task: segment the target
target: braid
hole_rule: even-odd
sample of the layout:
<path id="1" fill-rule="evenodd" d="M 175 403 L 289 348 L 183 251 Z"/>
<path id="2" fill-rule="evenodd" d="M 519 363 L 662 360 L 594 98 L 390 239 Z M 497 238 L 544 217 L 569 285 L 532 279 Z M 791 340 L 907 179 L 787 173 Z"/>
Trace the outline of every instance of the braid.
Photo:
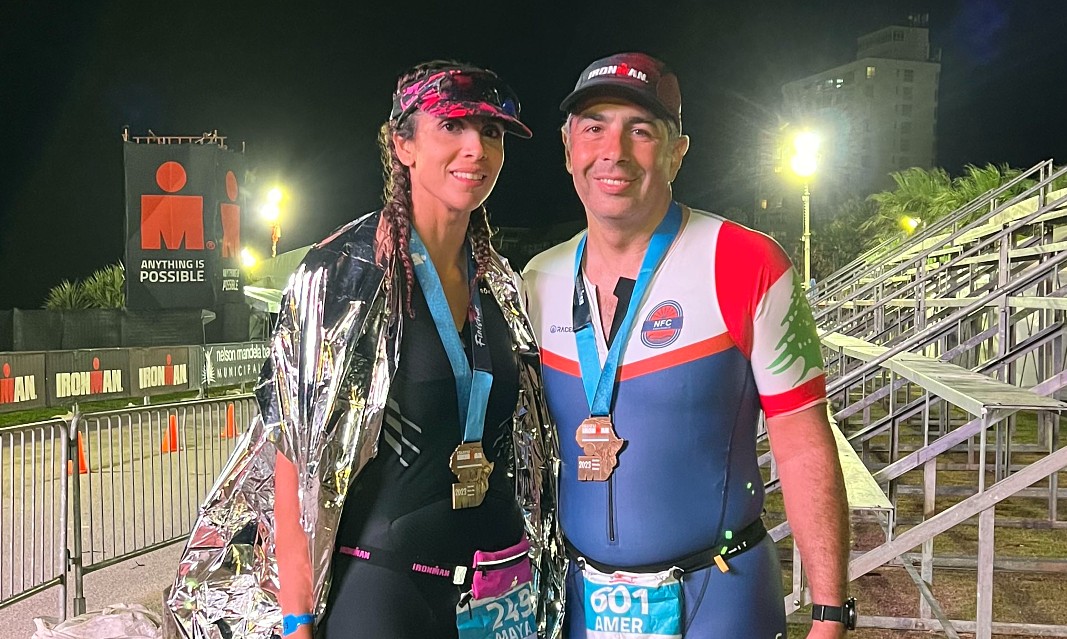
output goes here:
<path id="1" fill-rule="evenodd" d="M 375 255 L 375 259 L 380 266 L 387 267 L 398 258 L 404 275 L 404 289 L 405 308 L 409 316 L 414 316 L 411 301 L 415 275 L 409 248 L 413 210 L 409 169 L 399 161 L 393 140 L 394 135 L 406 140 L 415 136 L 415 117 L 402 118 L 398 127 L 395 121 L 386 122 L 380 129 L 378 140 L 384 176 L 383 205 Z M 482 206 L 472 214 L 468 229 L 476 266 L 475 282 L 486 273 L 489 264 L 491 247 L 490 240 L 491 235 L 486 209 Z M 436 60 L 417 65 L 400 76 L 397 83 L 397 90 L 420 77 L 441 69 L 451 68 L 463 65 L 453 60 Z"/>
<path id="2" fill-rule="evenodd" d="M 476 268 L 474 279 L 476 283 L 486 273 L 489 265 L 492 233 L 488 221 L 488 214 L 484 205 L 471 213 L 468 229 L 468 236 L 470 240 Z"/>
<path id="3" fill-rule="evenodd" d="M 383 205 L 381 220 L 384 232 L 378 239 L 378 245 L 376 249 L 376 260 L 383 268 L 398 258 L 404 274 L 405 310 L 413 317 L 411 298 L 414 281 L 414 271 L 408 245 L 410 234 L 412 207 L 409 170 L 398 158 L 393 141 L 394 133 L 403 138 L 410 138 L 414 133 L 414 121 L 410 118 L 398 129 L 388 122 L 382 125 L 379 134 L 379 143 L 384 174 Z"/>
<path id="4" fill-rule="evenodd" d="M 375 255 L 377 263 L 386 268 L 394 259 L 399 259 L 404 275 L 405 308 L 409 316 L 414 317 L 411 299 L 414 286 L 414 269 L 410 255 L 409 244 L 413 206 L 411 198 L 410 172 L 408 168 L 399 161 L 393 141 L 394 134 L 404 139 L 411 139 L 415 133 L 415 118 L 404 118 L 398 127 L 392 120 L 382 125 L 378 140 L 384 176 L 383 205 Z M 397 90 L 419 77 L 440 69 L 455 66 L 456 62 L 448 60 L 436 60 L 417 65 L 400 76 L 397 83 Z"/>

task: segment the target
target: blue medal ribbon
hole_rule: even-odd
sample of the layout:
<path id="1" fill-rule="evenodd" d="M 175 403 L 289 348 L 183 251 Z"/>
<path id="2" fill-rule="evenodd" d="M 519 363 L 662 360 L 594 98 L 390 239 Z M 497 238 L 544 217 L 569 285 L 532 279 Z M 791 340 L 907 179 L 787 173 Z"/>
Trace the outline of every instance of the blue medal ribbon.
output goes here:
<path id="1" fill-rule="evenodd" d="M 493 379 L 491 361 L 484 329 L 483 314 L 478 285 L 473 278 L 476 269 L 468 245 L 464 244 L 467 253 L 468 273 L 472 279 L 470 307 L 473 313 L 470 329 L 474 366 L 472 371 L 457 331 L 439 276 L 417 231 L 412 227 L 409 245 L 416 276 L 422 289 L 452 369 L 456 385 L 460 421 L 464 424 L 463 443 L 481 442 L 487 407 Z"/>
<path id="2" fill-rule="evenodd" d="M 624 318 L 612 343 L 602 368 L 596 343 L 593 319 L 582 275 L 581 267 L 585 248 L 586 234 L 580 239 L 575 256 L 575 281 L 572 314 L 573 331 L 576 340 L 582 380 L 592 416 L 607 416 L 611 414 L 616 384 L 617 371 L 625 345 L 628 340 L 638 311 L 655 272 L 678 233 L 682 219 L 682 210 L 677 202 L 672 201 L 666 215 L 654 231 L 641 264 L 639 274 Z"/>

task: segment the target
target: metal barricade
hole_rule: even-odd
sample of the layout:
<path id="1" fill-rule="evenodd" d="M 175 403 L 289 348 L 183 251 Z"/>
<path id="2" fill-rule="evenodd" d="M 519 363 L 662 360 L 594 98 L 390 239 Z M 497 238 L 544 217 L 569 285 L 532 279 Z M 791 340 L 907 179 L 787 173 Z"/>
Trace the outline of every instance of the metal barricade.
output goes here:
<path id="1" fill-rule="evenodd" d="M 201 505 L 259 408 L 252 394 L 237 396 L 160 405 L 133 406 L 106 412 L 73 415 L 68 422 L 61 419 L 0 429 L 0 609 L 55 586 L 60 586 L 58 617 L 66 618 L 69 586 L 73 596 L 73 614 L 85 613 L 84 575 L 185 539 Z"/>
<path id="2" fill-rule="evenodd" d="M 0 558 L 0 608 L 15 603 L 54 586 L 60 586 L 59 608 L 60 616 L 65 613 L 67 580 L 66 565 L 68 542 L 68 493 L 67 489 L 69 428 L 65 421 L 56 419 L 31 424 L 0 428 Z M 69 472 L 78 472 L 78 468 L 71 466 Z"/>
<path id="3" fill-rule="evenodd" d="M 84 533 L 73 541 L 74 614 L 85 611 L 81 576 L 183 539 L 192 527 L 199 507 L 258 408 L 252 395 L 243 396 L 138 407 L 79 416 L 75 424 L 82 438 L 90 472 L 81 476 L 80 493 L 75 502 L 81 506 L 73 512 L 74 524 Z"/>

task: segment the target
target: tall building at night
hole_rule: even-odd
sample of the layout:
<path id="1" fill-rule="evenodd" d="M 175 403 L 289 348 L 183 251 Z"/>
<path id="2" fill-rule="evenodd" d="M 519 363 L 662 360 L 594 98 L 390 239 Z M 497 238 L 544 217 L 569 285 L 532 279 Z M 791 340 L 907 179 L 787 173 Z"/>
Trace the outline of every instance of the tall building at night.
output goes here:
<path id="1" fill-rule="evenodd" d="M 830 214 L 833 204 L 849 197 L 864 197 L 894 185 L 889 173 L 910 167 L 933 168 L 936 157 L 936 133 L 940 55 L 931 52 L 926 17 L 911 18 L 907 26 L 890 26 L 858 38 L 856 60 L 788 83 L 782 87 L 784 124 L 778 130 L 767 132 L 760 142 L 760 180 L 755 204 L 757 226 L 778 236 L 782 227 L 800 226 L 795 214 L 800 209 L 800 185 L 788 174 L 791 134 L 807 128 L 818 132 L 822 140 L 818 171 L 811 181 L 813 197 L 812 218 L 817 221 Z"/>

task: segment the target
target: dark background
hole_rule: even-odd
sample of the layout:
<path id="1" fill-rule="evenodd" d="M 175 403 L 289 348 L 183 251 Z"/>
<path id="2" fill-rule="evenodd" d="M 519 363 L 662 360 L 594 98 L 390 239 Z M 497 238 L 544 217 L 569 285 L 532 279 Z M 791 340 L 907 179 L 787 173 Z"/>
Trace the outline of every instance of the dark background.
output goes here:
<path id="1" fill-rule="evenodd" d="M 127 124 L 132 135 L 193 135 L 216 130 L 236 149 L 243 142 L 258 188 L 281 180 L 293 195 L 283 223 L 280 252 L 315 241 L 341 223 L 378 206 L 381 178 L 375 141 L 399 73 L 418 61 L 446 56 L 491 67 L 512 85 L 523 100 L 523 118 L 536 133 L 531 141 L 508 139 L 506 166 L 489 205 L 495 225 L 539 226 L 582 217 L 563 165 L 558 104 L 589 61 L 622 50 L 644 50 L 668 61 L 679 75 L 683 93 L 683 125 L 693 142 L 675 189 L 680 200 L 710 210 L 751 206 L 753 175 L 749 167 L 757 132 L 775 122 L 782 83 L 852 60 L 857 36 L 928 12 L 933 48 L 942 50 L 938 163 L 955 174 L 967 163 L 1005 163 L 1026 168 L 1045 158 L 1067 158 L 1067 59 L 1065 3 L 1059 0 L 744 2 L 679 1 L 446 3 L 360 2 L 345 3 L 203 2 L 8 2 L 0 12 L 0 124 L 4 162 L 0 172 L 0 308 L 40 306 L 49 288 L 65 278 L 80 278 L 123 257 L 124 199 L 121 134 Z"/>

